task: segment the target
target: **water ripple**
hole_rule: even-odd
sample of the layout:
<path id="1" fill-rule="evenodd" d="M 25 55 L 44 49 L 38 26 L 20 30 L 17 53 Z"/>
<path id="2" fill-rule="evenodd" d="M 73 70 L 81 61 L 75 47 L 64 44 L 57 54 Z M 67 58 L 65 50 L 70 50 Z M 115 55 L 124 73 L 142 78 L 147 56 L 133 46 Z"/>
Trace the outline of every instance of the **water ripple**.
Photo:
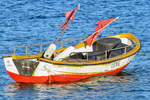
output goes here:
<path id="1" fill-rule="evenodd" d="M 0 75 L 1 80 L 0 85 L 0 99 L 27 99 L 52 99 L 71 100 L 69 99 L 78 100 L 93 100 L 91 99 L 98 100 L 149 100 L 150 94 L 150 83 L 149 72 L 150 74 L 149 62 L 150 58 L 143 55 L 139 53 L 127 68 L 122 73 L 115 76 L 101 76 L 92 78 L 87 81 L 69 84 L 26 84 L 16 83 L 11 79 L 6 70 L 3 63 L 2 58 L 3 55 L 12 53 L 15 46 L 20 45 L 25 45 L 34 43 L 36 44 L 46 42 L 55 41 L 57 36 L 62 31 L 58 29 L 65 21 L 65 17 L 64 13 L 72 9 L 80 2 L 81 6 L 80 10 L 77 13 L 75 18 L 73 22 L 62 36 L 61 40 L 66 40 L 76 38 L 84 38 L 90 34 L 93 33 L 98 21 L 103 20 L 108 18 L 121 17 L 115 21 L 101 33 L 105 36 L 131 32 L 132 33 L 139 38 L 142 44 L 141 50 L 148 55 L 150 54 L 149 46 L 150 44 L 149 40 L 150 36 L 149 32 L 150 30 L 150 22 L 149 18 L 150 14 L 150 2 L 147 0 L 81 0 L 75 1 L 65 0 L 60 1 L 48 0 L 1 0 L 0 3 L 0 43 L 0 51 L 1 59 L 0 68 L 1 66 Z M 37 51 L 36 47 L 30 49 L 31 53 L 32 53 Z M 19 52 L 24 52 L 23 50 L 19 50 Z"/>

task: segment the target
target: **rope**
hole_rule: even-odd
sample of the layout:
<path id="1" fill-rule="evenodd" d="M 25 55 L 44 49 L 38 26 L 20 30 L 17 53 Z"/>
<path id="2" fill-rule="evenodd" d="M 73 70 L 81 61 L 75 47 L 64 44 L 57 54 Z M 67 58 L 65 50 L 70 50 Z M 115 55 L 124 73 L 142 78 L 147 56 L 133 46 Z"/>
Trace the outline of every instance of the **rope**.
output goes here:
<path id="1" fill-rule="evenodd" d="M 145 56 L 149 58 L 150 58 L 150 55 L 147 54 L 143 51 L 138 52 Z"/>

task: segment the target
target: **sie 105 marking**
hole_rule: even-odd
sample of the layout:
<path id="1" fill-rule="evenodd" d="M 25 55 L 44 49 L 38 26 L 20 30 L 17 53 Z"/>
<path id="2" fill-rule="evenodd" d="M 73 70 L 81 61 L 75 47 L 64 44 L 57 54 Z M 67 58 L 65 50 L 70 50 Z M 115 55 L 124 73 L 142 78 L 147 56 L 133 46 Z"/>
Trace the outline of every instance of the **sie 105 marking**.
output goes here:
<path id="1" fill-rule="evenodd" d="M 119 61 L 112 63 L 111 68 L 116 68 L 120 66 L 120 61 Z"/>

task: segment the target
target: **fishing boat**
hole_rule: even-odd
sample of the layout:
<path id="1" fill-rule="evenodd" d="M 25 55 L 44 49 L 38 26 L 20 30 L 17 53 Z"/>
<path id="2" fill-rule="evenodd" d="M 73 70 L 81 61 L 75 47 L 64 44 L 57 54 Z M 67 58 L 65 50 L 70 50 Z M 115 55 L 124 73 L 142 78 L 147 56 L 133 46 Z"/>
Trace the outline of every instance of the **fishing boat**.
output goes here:
<path id="1" fill-rule="evenodd" d="M 139 51 L 141 46 L 140 42 L 133 34 L 129 33 L 120 34 L 116 35 L 98 38 L 97 39 L 98 36 L 102 31 L 107 26 L 115 20 L 119 18 L 118 17 L 110 19 L 98 21 L 98 24 L 95 30 L 92 34 L 88 36 L 84 39 L 75 39 L 62 41 L 58 41 L 61 36 L 61 35 L 68 27 L 73 20 L 76 12 L 79 7 L 79 5 L 77 5 L 72 11 L 66 12 L 65 17 L 66 15 L 66 22 L 59 29 L 63 29 L 61 34 L 58 37 L 56 41 L 52 43 L 34 44 L 32 45 L 18 46 L 14 49 L 14 53 L 9 55 L 4 55 L 3 57 L 6 69 L 8 73 L 11 77 L 13 79 L 17 82 L 28 83 L 58 83 L 73 82 L 83 80 L 91 77 L 103 75 L 114 75 L 118 73 L 124 69 L 131 61 Z M 39 46 L 40 52 L 36 54 L 28 54 L 28 48 L 32 47 L 35 46 Z M 23 55 L 16 55 L 16 51 L 19 47 L 25 50 L 25 54 Z M 71 41 L 72 42 L 79 41 L 81 41 L 80 42 L 74 45 L 69 46 L 69 45 L 64 47 L 63 43 L 64 44 Z M 48 45 L 48 47 L 43 51 L 44 45 Z"/>

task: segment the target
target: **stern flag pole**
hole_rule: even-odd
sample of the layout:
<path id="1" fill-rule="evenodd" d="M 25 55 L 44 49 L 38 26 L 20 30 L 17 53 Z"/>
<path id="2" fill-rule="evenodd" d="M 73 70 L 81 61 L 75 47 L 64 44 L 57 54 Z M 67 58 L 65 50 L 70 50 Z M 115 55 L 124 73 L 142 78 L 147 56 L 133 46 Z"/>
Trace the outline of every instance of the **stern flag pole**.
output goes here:
<path id="1" fill-rule="evenodd" d="M 66 21 L 60 28 L 60 29 L 64 28 L 63 29 L 60 34 L 56 40 L 56 42 L 54 43 L 58 42 L 58 41 L 63 33 L 69 26 L 74 19 L 75 15 L 76 12 L 79 7 L 80 9 L 80 4 L 79 4 L 71 11 L 69 11 L 65 13 Z"/>
<path id="2" fill-rule="evenodd" d="M 93 42 L 97 37 L 104 29 L 105 28 L 111 23 L 120 17 L 115 17 L 117 18 L 110 19 L 99 21 L 98 20 L 98 24 L 95 30 L 95 32 L 90 35 L 86 38 L 86 41 L 89 46 L 91 46 Z"/>

